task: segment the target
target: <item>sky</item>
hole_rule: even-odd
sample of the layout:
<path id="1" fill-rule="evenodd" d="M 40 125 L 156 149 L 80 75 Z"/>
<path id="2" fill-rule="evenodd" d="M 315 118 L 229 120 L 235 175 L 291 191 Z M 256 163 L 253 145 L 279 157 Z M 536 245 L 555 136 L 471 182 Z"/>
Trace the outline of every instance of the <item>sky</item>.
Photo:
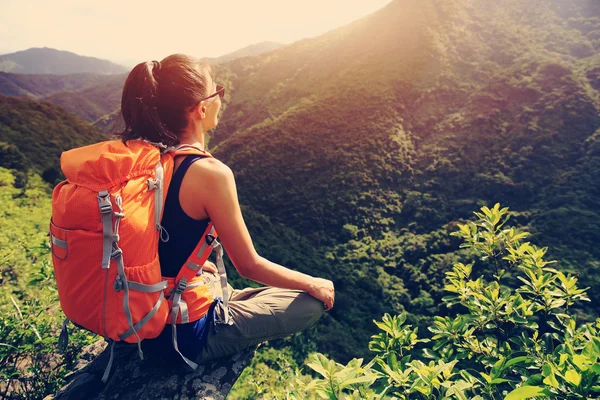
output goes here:
<path id="1" fill-rule="evenodd" d="M 214 0 L 210 1 L 146 0 L 53 0 L 0 0 L 0 55 L 33 47 L 49 47 L 73 52 L 82 55 L 108 59 L 129 66 L 144 61 L 163 58 L 172 53 L 185 53 L 199 57 L 217 57 L 258 42 L 271 41 L 288 44 L 301 39 L 316 36 L 365 16 L 385 6 L 391 0 Z"/>

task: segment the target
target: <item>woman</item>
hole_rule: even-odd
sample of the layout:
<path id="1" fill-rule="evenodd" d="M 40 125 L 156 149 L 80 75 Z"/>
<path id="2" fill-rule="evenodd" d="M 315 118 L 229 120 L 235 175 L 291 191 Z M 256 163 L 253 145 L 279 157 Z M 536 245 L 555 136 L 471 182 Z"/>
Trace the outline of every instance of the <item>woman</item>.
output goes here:
<path id="1" fill-rule="evenodd" d="M 186 357 L 200 363 L 231 354 L 264 341 L 289 335 L 311 326 L 322 314 L 324 310 L 330 310 L 334 303 L 334 287 L 332 281 L 314 277 L 286 268 L 257 255 L 240 210 L 233 173 L 226 165 L 216 159 L 197 156 L 178 156 L 175 160 L 175 168 L 165 205 L 162 224 L 170 239 L 159 243 L 159 255 L 163 277 L 174 277 L 200 239 L 208 224 L 212 222 L 233 264 L 241 276 L 269 286 L 236 290 L 229 287 L 229 310 L 234 324 L 220 324 L 215 330 L 213 316 L 224 320 L 224 311 L 220 303 L 214 303 L 216 313 L 210 311 L 198 320 L 177 326 L 177 337 L 180 351 Z M 188 144 L 204 150 L 206 133 L 218 124 L 218 114 L 225 89 L 215 84 L 210 67 L 189 56 L 176 54 L 159 61 L 140 63 L 129 74 L 123 90 L 122 111 L 126 127 L 121 135 L 123 140 L 140 139 L 169 146 Z M 144 347 L 163 352 L 171 349 L 171 332 L 169 327 L 156 339 L 144 341 Z M 218 282 L 218 275 L 210 275 L 207 284 Z"/>

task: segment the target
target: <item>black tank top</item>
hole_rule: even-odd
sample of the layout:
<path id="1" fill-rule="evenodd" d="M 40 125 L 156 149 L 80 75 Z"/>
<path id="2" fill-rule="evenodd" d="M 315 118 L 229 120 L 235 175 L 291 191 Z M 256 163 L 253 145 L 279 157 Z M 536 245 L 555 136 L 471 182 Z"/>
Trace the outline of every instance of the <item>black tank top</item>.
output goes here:
<path id="1" fill-rule="evenodd" d="M 181 207 L 179 200 L 179 193 L 182 181 L 188 169 L 192 163 L 204 157 L 202 156 L 193 155 L 191 156 L 186 156 L 172 177 L 171 183 L 168 190 L 163 213 L 162 224 L 163 228 L 167 231 L 169 238 L 168 242 L 159 241 L 159 257 L 162 275 L 166 277 L 176 277 L 180 269 L 183 265 L 196 246 L 209 223 L 211 219 L 196 220 L 187 215 Z"/>

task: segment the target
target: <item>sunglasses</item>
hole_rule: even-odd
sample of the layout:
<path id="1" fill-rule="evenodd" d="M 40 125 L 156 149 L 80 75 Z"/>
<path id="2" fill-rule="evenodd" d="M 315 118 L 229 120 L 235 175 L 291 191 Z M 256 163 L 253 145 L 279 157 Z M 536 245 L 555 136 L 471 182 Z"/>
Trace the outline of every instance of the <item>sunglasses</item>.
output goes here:
<path id="1" fill-rule="evenodd" d="M 214 93 L 207 97 L 199 100 L 190 110 L 192 110 L 202 101 L 204 101 L 212 98 L 218 95 L 219 97 L 223 98 L 225 94 L 225 90 L 224 86 L 220 85 L 216 85 L 215 93 Z"/>

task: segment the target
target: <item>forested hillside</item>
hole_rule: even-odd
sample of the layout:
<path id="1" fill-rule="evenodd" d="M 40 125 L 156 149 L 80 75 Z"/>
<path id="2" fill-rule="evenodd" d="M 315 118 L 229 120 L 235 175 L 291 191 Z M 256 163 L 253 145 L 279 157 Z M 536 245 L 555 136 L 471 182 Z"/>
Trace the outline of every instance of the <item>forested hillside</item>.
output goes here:
<path id="1" fill-rule="evenodd" d="M 61 92 L 72 92 L 93 86 L 102 84 L 113 77 L 109 75 L 102 75 L 89 73 L 85 74 L 59 75 L 38 75 L 20 74 L 0 72 L 0 94 L 8 96 L 24 96 L 36 99 L 40 99 Z"/>
<path id="2" fill-rule="evenodd" d="M 120 128 L 119 121 L 115 114 L 120 113 L 120 98 L 126 74 L 110 75 L 88 74 L 58 75 L 33 75 L 4 73 L 0 72 L 0 94 L 11 96 L 28 97 L 34 99 L 47 101 L 58 105 L 85 121 L 94 125 L 104 132 L 114 132 Z"/>
<path id="3" fill-rule="evenodd" d="M 595 304 L 600 300 L 599 260 L 600 188 L 599 130 L 600 10 L 592 1 L 508 1 L 394 1 L 382 10 L 352 24 L 313 39 L 297 42 L 264 58 L 236 60 L 219 69 L 218 75 L 231 90 L 221 122 L 210 142 L 215 154 L 235 170 L 242 201 L 299 233 L 324 252 L 320 268 L 337 283 L 339 299 L 332 314 L 339 323 L 352 325 L 353 336 L 374 329 L 370 319 L 387 308 L 395 312 L 406 310 L 419 319 L 436 312 L 440 303 L 443 274 L 456 260 L 457 245 L 447 235 L 456 220 L 469 217 L 478 206 L 499 201 L 513 209 L 520 223 L 529 225 L 535 241 L 551 245 L 552 257 L 564 260 L 561 268 L 580 272 Z M 345 355 L 355 349 L 352 337 L 334 341 L 340 327 L 328 327 L 326 350 Z M 298 255 L 296 264 L 311 263 Z"/>
<path id="4" fill-rule="evenodd" d="M 45 98 L 46 101 L 59 105 L 66 110 L 76 115 L 81 119 L 89 123 L 93 123 L 102 117 L 120 108 L 121 94 L 127 74 L 111 75 L 101 83 L 72 92 L 66 91 L 54 94 Z"/>
<path id="5" fill-rule="evenodd" d="M 39 102 L 23 98 L 7 97 L 0 95 L 0 166 L 26 173 L 29 168 L 34 172 L 41 175 L 50 183 L 54 183 L 61 177 L 59 161 L 62 152 L 69 149 L 107 139 L 102 132 L 80 120 L 60 107 L 46 102 Z"/>

